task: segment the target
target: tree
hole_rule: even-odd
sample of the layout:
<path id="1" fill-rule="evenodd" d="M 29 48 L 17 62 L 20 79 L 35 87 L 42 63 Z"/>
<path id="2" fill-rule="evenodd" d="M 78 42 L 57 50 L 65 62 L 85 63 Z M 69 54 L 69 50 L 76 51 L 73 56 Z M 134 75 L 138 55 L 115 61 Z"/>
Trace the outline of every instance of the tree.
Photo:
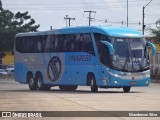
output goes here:
<path id="1" fill-rule="evenodd" d="M 9 29 L 11 28 L 12 20 L 12 19 L 14 15 L 11 11 L 7 10 L 2 10 L 0 13 L 0 51 L 3 52 L 8 51 L 12 51 L 13 49 L 13 37 L 15 33 L 14 31 L 13 33 L 13 29 Z"/>
<path id="2" fill-rule="evenodd" d="M 156 41 L 156 43 L 160 44 L 160 18 L 158 21 L 157 19 L 156 25 L 157 29 L 151 29 L 151 31 L 153 34 Z"/>
<path id="3" fill-rule="evenodd" d="M 11 11 L 7 10 L 2 10 L 0 13 L 0 51 L 12 51 L 13 49 L 13 41 L 16 34 L 16 33 L 23 32 L 32 32 L 37 31 L 37 30 L 39 27 L 39 25 L 32 25 L 35 24 L 35 20 L 29 15 L 28 16 L 28 12 L 21 13 L 19 12 L 14 15 Z M 24 22 L 26 21 L 30 21 L 28 23 Z"/>
<path id="4" fill-rule="evenodd" d="M 8 10 L 4 10 L 2 7 L 2 3 L 1 0 L 0 1 L 0 66 L 2 62 L 1 59 L 2 59 L 2 55 L 6 55 L 4 53 L 9 51 L 13 51 L 13 44 L 14 38 L 17 33 L 24 32 L 34 32 L 38 30 L 36 29 L 38 29 L 40 25 L 33 25 L 35 24 L 35 20 L 29 15 L 28 16 L 28 11 L 24 12 L 25 13 L 18 12 L 15 14 Z"/>
<path id="5" fill-rule="evenodd" d="M 2 10 L 2 4 L 1 0 L 0 1 L 0 10 Z"/>

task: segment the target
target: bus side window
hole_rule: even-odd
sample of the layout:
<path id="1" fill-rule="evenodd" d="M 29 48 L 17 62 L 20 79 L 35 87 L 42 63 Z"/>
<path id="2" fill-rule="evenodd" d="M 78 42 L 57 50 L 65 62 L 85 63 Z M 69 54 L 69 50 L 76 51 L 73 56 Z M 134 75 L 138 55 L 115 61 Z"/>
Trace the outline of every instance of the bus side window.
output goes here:
<path id="1" fill-rule="evenodd" d="M 91 35 L 87 33 L 85 34 L 84 35 L 83 47 L 83 51 L 91 54 L 94 55 L 94 50 L 92 42 Z"/>
<path id="2" fill-rule="evenodd" d="M 73 51 L 74 47 L 73 39 L 73 35 L 67 35 L 67 40 L 66 47 L 68 52 L 69 52 Z"/>
<path id="3" fill-rule="evenodd" d="M 35 36 L 31 38 L 33 39 L 31 40 L 32 42 L 33 51 L 30 52 L 37 53 L 38 51 L 38 39 L 36 38 L 39 38 Z"/>
<path id="4" fill-rule="evenodd" d="M 65 43 L 66 47 L 64 48 L 66 48 L 66 52 L 69 52 L 70 45 L 69 47 L 70 43 L 69 42 L 69 35 L 67 35 L 66 38 L 66 42 Z"/>
<path id="5" fill-rule="evenodd" d="M 67 38 L 66 40 L 67 35 L 63 35 L 63 52 L 67 52 Z"/>
<path id="6" fill-rule="evenodd" d="M 86 52 L 87 47 L 86 44 L 86 34 L 83 34 L 83 37 L 81 42 L 82 44 L 82 52 Z"/>
<path id="7" fill-rule="evenodd" d="M 53 35 L 48 35 L 45 43 L 45 52 L 54 52 L 55 48 L 55 43 Z"/>
<path id="8" fill-rule="evenodd" d="M 80 38 L 78 44 L 79 42 L 79 51 L 80 53 L 83 49 L 83 37 L 84 39 L 83 34 L 80 34 Z"/>
<path id="9" fill-rule="evenodd" d="M 23 48 L 22 49 L 22 53 L 25 53 L 26 51 L 26 47 L 25 44 L 26 46 L 25 40 L 26 42 L 25 37 L 22 37 L 22 44 Z"/>
<path id="10" fill-rule="evenodd" d="M 91 36 L 92 35 L 88 34 L 87 41 L 87 45 L 88 51 L 87 49 L 88 53 L 89 53 L 94 55 L 95 53 L 94 54 L 94 49 Z"/>
<path id="11" fill-rule="evenodd" d="M 80 34 L 76 34 L 75 39 L 75 51 L 78 52 L 80 51 L 80 47 L 79 43 L 80 39 Z"/>
<path id="12" fill-rule="evenodd" d="M 98 33 L 94 33 L 94 37 L 96 42 L 98 42 L 102 40 L 108 41 L 108 42 L 112 43 L 113 41 L 111 38 L 105 35 Z"/>
<path id="13" fill-rule="evenodd" d="M 49 52 L 50 40 L 50 36 L 48 35 L 46 40 L 45 47 L 45 52 Z"/>
<path id="14" fill-rule="evenodd" d="M 57 52 L 63 52 L 64 48 L 63 49 L 64 38 L 63 40 L 63 35 L 60 35 L 58 41 L 58 47 Z"/>
<path id="15" fill-rule="evenodd" d="M 33 39 L 31 40 L 32 44 L 33 45 L 31 45 L 33 49 L 31 50 L 34 50 L 30 52 L 37 53 L 38 51 L 38 46 L 37 48 L 38 44 L 38 40 L 36 36 L 35 36 L 31 38 Z"/>
<path id="16" fill-rule="evenodd" d="M 23 53 L 23 38 L 21 37 L 17 37 L 16 40 L 16 50 L 19 52 Z"/>
<path id="17" fill-rule="evenodd" d="M 70 48 L 69 50 L 70 52 L 74 51 L 74 39 L 73 41 L 74 37 L 73 35 L 70 35 L 70 37 L 69 41 L 70 45 L 69 44 Z"/>
<path id="18" fill-rule="evenodd" d="M 43 51 L 43 41 L 41 37 L 40 36 L 38 37 L 37 35 L 36 40 L 36 49 L 37 47 L 36 52 L 38 52 L 39 53 Z"/>
<path id="19" fill-rule="evenodd" d="M 29 47 L 27 47 L 31 49 L 28 49 L 28 52 L 33 52 L 34 54 L 35 50 L 35 45 L 34 47 L 35 44 L 34 37 L 30 37 L 29 40 Z"/>
<path id="20" fill-rule="evenodd" d="M 98 43 L 97 46 L 98 48 L 99 58 L 102 64 L 107 65 L 105 66 L 110 66 L 110 57 L 109 53 L 110 55 L 108 47 L 102 44 Z"/>
<path id="21" fill-rule="evenodd" d="M 55 35 L 55 51 L 58 52 L 59 51 L 59 47 L 60 37 L 59 35 Z"/>
<path id="22" fill-rule="evenodd" d="M 23 41 L 24 40 L 25 47 L 24 48 L 24 52 L 27 53 L 33 52 L 34 50 L 32 39 L 32 37 L 24 37 Z"/>
<path id="23" fill-rule="evenodd" d="M 42 42 L 42 52 L 45 52 L 45 47 L 46 41 L 47 37 L 46 39 L 47 36 L 41 36 L 40 38 Z"/>
<path id="24" fill-rule="evenodd" d="M 75 39 L 76 41 L 75 35 L 71 35 L 71 39 L 70 42 L 71 46 L 70 51 L 72 51 L 70 52 L 75 51 Z"/>
<path id="25" fill-rule="evenodd" d="M 51 37 L 51 44 L 50 49 L 51 47 L 51 52 L 55 52 L 55 36 L 53 34 Z"/>

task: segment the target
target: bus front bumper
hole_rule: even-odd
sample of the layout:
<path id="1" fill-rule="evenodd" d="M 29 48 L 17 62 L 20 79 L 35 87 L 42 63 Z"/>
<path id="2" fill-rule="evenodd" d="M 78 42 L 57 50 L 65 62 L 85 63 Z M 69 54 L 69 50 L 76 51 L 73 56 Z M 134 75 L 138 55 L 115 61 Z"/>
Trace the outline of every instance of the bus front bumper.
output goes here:
<path id="1" fill-rule="evenodd" d="M 117 75 L 117 73 L 112 73 L 108 76 L 110 77 L 106 76 L 103 76 L 102 81 L 103 86 L 110 87 L 126 87 L 141 86 L 149 86 L 150 80 L 150 76 L 149 72 L 150 72 L 149 70 L 144 72 L 138 73 L 128 73 L 126 74 L 125 72 L 125 74 L 121 72 L 120 74 L 120 71 Z"/>

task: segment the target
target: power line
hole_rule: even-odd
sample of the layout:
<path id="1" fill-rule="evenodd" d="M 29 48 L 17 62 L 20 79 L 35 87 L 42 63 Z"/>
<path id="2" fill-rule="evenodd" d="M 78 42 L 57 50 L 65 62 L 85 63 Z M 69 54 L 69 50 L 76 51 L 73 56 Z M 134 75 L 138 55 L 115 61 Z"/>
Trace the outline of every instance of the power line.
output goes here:
<path id="1" fill-rule="evenodd" d="M 127 7 L 123 5 L 119 6 L 118 5 L 116 6 L 106 6 L 108 7 L 104 6 L 87 6 L 83 7 L 85 6 L 79 7 L 64 7 L 66 8 L 62 7 L 53 7 L 55 8 L 51 7 L 46 7 L 40 8 L 30 7 L 26 7 L 26 6 L 22 8 L 21 8 L 15 7 L 17 8 L 13 7 L 7 7 L 7 9 L 14 10 L 28 10 L 26 9 L 33 10 L 76 10 L 91 9 L 103 9 L 101 10 L 106 9 L 115 9 L 120 8 L 124 9 Z M 129 5 L 130 9 L 131 7 L 134 8 L 139 8 L 143 5 L 131 5 L 133 6 Z M 151 5 L 154 6 L 160 6 L 160 5 Z"/>
<path id="2" fill-rule="evenodd" d="M 115 9 L 119 8 L 123 8 L 126 9 L 126 5 L 124 5 L 125 2 L 126 4 L 126 0 L 120 0 L 123 4 L 121 5 L 118 6 L 117 2 L 89 2 L 85 3 L 86 2 L 82 3 L 64 3 L 50 4 L 3 4 L 6 5 L 29 5 L 31 6 L 27 6 L 23 7 L 24 6 L 19 6 L 15 8 L 11 8 L 11 9 L 15 9 L 17 10 L 21 9 L 23 10 L 27 9 L 32 10 L 38 10 L 36 11 L 41 10 L 78 10 L 86 8 L 89 9 L 93 9 L 94 7 L 94 11 L 96 9 L 107 9 L 114 8 L 112 9 L 117 8 Z M 142 4 L 147 0 L 140 0 L 143 1 L 144 2 L 141 2 L 139 0 L 136 0 L 132 1 L 128 1 L 133 3 L 129 4 L 129 7 L 141 7 L 141 5 L 139 5 Z M 64 7 L 59 5 L 63 5 L 64 4 L 69 5 L 73 5 L 73 4 L 77 5 L 78 7 L 74 6 L 75 7 L 71 6 L 72 7 L 68 6 Z M 90 25 L 93 18 L 89 17 L 88 17 L 89 21 L 89 25 Z M 147 6 L 157 6 L 160 4 L 150 4 Z M 65 19 L 66 21 L 66 27 L 67 25 L 68 20 L 69 20 L 69 24 L 70 24 L 70 20 L 69 19 Z M 148 16 L 145 17 L 147 18 L 155 18 L 150 15 Z M 79 5 L 78 4 L 82 5 L 86 4 L 90 4 L 89 5 L 83 6 L 78 6 Z M 33 5 L 43 5 L 43 7 L 41 6 L 34 7 L 36 6 Z M 110 3 L 112 4 L 109 7 L 107 4 Z M 93 4 L 95 4 L 96 3 L 96 5 L 90 6 Z M 54 7 L 52 5 L 58 5 Z M 106 3 L 106 5 L 105 7 L 104 3 Z M 139 1 L 141 3 L 139 4 L 138 5 Z M 91 16 L 91 13 L 88 14 L 90 14 L 89 16 Z M 120 24 L 123 22 L 119 22 Z M 133 24 L 137 24 L 139 23 L 135 23 Z M 126 24 L 125 21 L 124 24 Z M 49 6 L 44 6 L 47 5 Z M 20 7 L 22 8 L 17 8 Z M 115 24 L 117 23 L 112 23 Z M 137 3 L 135 3 L 136 1 Z M 130 22 L 129 24 L 131 24 Z M 101 5 L 102 4 L 104 5 Z M 81 18 L 82 20 L 82 17 Z"/>
<path id="3" fill-rule="evenodd" d="M 91 8 L 98 9 L 102 9 L 117 8 L 126 8 L 126 5 L 124 4 L 120 5 L 116 3 L 118 2 L 115 2 L 115 4 L 112 4 L 108 6 L 107 4 L 110 3 L 114 3 L 112 2 L 99 2 L 102 3 L 106 3 L 106 5 L 102 4 L 104 5 L 95 5 L 97 6 L 90 4 L 92 3 L 88 4 L 91 6 L 78 6 L 74 7 L 76 6 L 72 7 L 68 6 L 67 8 L 67 5 L 64 9 L 64 7 L 61 7 L 61 5 L 66 4 L 79 4 L 83 5 L 87 3 L 67 3 L 51 4 L 3 4 L 6 5 L 17 5 L 15 6 L 19 5 L 19 6 L 21 5 L 26 7 L 21 8 L 17 7 L 16 8 L 12 7 L 8 7 L 8 9 L 14 9 L 21 10 L 19 9 L 23 10 L 25 9 L 36 10 L 40 10 L 38 9 L 45 10 L 66 10 L 66 9 L 70 10 L 85 9 L 85 8 L 88 9 L 93 9 Z M 133 4 L 134 3 L 131 3 L 127 6 L 132 7 L 142 7 L 143 5 L 142 1 L 141 4 L 137 3 Z M 160 6 L 160 4 L 150 4 L 147 6 Z M 38 7 L 38 8 L 32 6 L 36 6 L 38 5 L 43 6 L 43 9 L 42 7 Z M 54 8 L 50 6 L 54 6 L 52 5 L 60 5 L 55 7 Z M 128 1 L 131 2 L 133 1 Z M 29 5 L 28 7 L 26 6 Z M 49 6 L 46 6 L 47 5 Z"/>
<path id="4" fill-rule="evenodd" d="M 124 25 L 127 24 L 127 23 L 122 20 L 123 21 L 112 21 L 105 19 L 95 19 L 95 23 L 96 21 L 99 22 L 107 23 L 116 24 L 120 24 Z M 129 22 L 128 24 L 133 25 L 139 25 L 139 27 L 142 23 L 139 21 L 140 22 L 136 22 L 132 21 L 134 22 Z M 156 25 L 156 23 L 154 22 L 150 22 L 152 23 L 146 23 L 146 25 Z"/>
<path id="5" fill-rule="evenodd" d="M 80 19 L 77 23 L 78 26 L 79 24 L 82 20 L 84 16 L 84 12 Z"/>
<path id="6" fill-rule="evenodd" d="M 13 3 L 7 4 L 4 3 L 3 5 L 26 5 L 24 6 L 29 5 L 44 5 L 42 6 L 47 5 L 63 5 L 67 4 L 65 5 L 79 4 L 98 4 L 111 3 L 117 3 L 117 1 L 113 2 L 114 1 L 110 2 L 106 1 L 108 2 L 85 2 L 81 3 L 83 2 L 77 3 L 67 3 L 69 2 L 65 3 L 58 3 L 52 4 L 54 3 L 50 4 L 40 4 L 36 3 L 30 4 L 23 4 L 25 3 L 15 4 L 14 3 L 12 4 Z M 126 2 L 126 0 L 120 0 L 122 1 L 119 0 L 119 2 Z M 129 1 L 132 2 L 136 2 L 140 0 L 135 0 L 136 1 Z M 145 0 L 141 0 L 142 1 L 147 1 Z"/>

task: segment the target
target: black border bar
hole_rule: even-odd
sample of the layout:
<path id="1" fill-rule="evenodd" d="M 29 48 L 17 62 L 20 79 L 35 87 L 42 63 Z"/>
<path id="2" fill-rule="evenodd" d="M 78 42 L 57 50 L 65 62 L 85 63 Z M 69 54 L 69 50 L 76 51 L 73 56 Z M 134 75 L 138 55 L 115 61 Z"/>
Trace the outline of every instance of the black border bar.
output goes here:
<path id="1" fill-rule="evenodd" d="M 22 117 L 20 118 L 29 117 L 160 117 L 160 111 L 0 111 L 0 117 L 8 117 L 17 118 Z"/>

